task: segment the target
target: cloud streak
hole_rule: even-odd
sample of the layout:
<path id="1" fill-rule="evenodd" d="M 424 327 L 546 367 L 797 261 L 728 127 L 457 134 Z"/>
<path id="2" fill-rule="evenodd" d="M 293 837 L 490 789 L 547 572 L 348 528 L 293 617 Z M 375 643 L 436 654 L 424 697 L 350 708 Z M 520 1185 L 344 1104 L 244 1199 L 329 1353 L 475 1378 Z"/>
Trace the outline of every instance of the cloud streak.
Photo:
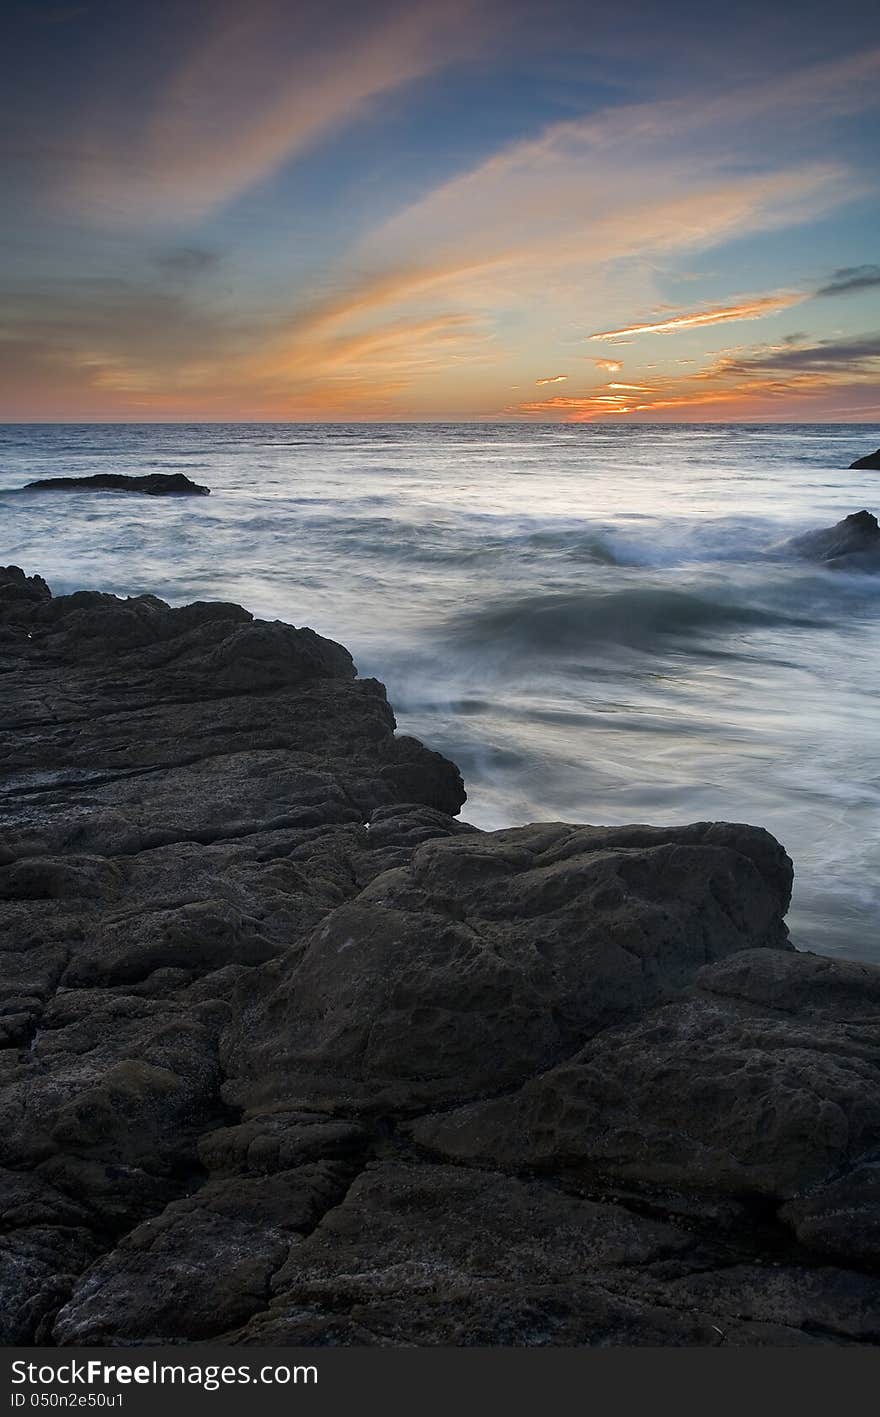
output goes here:
<path id="1" fill-rule="evenodd" d="M 509 114 L 490 66 L 511 38 L 493 31 L 494 0 L 377 0 L 377 4 L 215 0 L 209 5 L 170 7 L 176 24 L 154 29 L 155 49 L 130 65 L 139 86 L 132 96 L 122 49 L 118 75 L 101 45 L 83 81 L 72 64 L 64 71 L 80 99 L 51 134 L 67 206 L 51 237 L 48 220 L 17 231 L 15 252 L 64 265 L 67 283 L 24 280 L 14 300 L 5 353 L 11 375 L 35 402 L 80 398 L 88 416 L 139 407 L 283 417 L 440 415 L 467 408 L 491 417 L 513 387 L 539 386 L 517 415 L 588 419 L 723 402 L 733 409 L 747 384 L 755 400 L 866 376 L 851 349 L 851 366 L 819 336 L 847 314 L 844 297 L 880 286 L 880 266 L 843 265 L 822 284 L 794 268 L 791 291 L 717 299 L 718 291 L 771 290 L 781 280 L 771 259 L 761 275 L 751 263 L 760 235 L 828 216 L 864 191 L 859 145 L 842 142 L 834 122 L 877 101 L 880 54 L 875 50 L 798 70 L 789 56 L 772 81 L 738 83 L 735 69 L 666 84 L 675 97 L 614 104 L 559 122 L 559 93 Z M 689 373 L 637 361 L 642 336 L 690 331 L 689 353 L 712 349 L 713 329 L 768 318 L 818 297 L 813 334 L 779 348 L 732 352 Z M 583 77 L 578 91 L 586 105 L 637 90 L 628 42 L 615 78 Z M 687 297 L 668 292 L 711 251 L 713 291 L 689 283 Z M 454 108 L 456 139 L 448 148 L 436 142 L 437 118 Z M 59 215 L 42 169 L 33 182 L 49 194 L 39 217 Z M 365 141 L 356 128 L 369 110 L 381 115 Z M 478 120 L 489 107 L 500 116 L 497 129 Z M 105 280 L 88 285 L 76 260 Z M 533 367 L 570 371 L 534 379 Z M 850 236 L 844 248 L 855 263 L 860 247 Z M 81 92 L 95 94 L 90 114 L 81 106 Z M 628 381 L 619 383 L 625 342 Z M 312 152 L 296 173 L 286 165 Z M 465 70 L 476 53 L 485 68 Z M 569 397 L 552 396 L 567 381 Z"/>
<path id="2" fill-rule="evenodd" d="M 241 194 L 317 143 L 326 134 L 355 119 L 365 106 L 439 69 L 482 43 L 471 0 L 446 0 L 442 7 L 423 0 L 409 4 L 387 3 L 341 16 L 339 26 L 314 2 L 291 7 L 282 0 L 250 0 L 246 6 L 228 0 L 208 9 L 209 23 L 162 84 L 140 129 L 121 124 L 119 135 L 107 131 L 103 113 L 81 131 L 68 195 L 82 209 L 97 209 L 103 221 L 192 220 Z"/>
<path id="3" fill-rule="evenodd" d="M 747 321 L 766 317 L 801 303 L 809 297 L 801 293 L 766 296 L 734 305 L 685 314 L 676 314 L 656 322 L 629 325 L 619 329 L 596 333 L 589 336 L 593 341 L 614 339 L 625 336 L 653 333 L 677 332 L 737 321 Z"/>
<path id="4" fill-rule="evenodd" d="M 580 395 L 524 402 L 507 411 L 518 415 L 581 422 L 620 416 L 646 421 L 671 415 L 684 418 L 709 416 L 716 407 L 722 417 L 780 418 L 793 407 L 812 406 L 826 408 L 831 416 L 847 411 L 867 414 L 878 407 L 877 390 L 880 373 L 880 334 L 867 334 L 855 338 L 812 342 L 794 341 L 716 356 L 705 368 L 687 376 L 660 376 L 650 385 L 638 386 L 609 383 L 605 388 L 620 391 L 613 394 L 592 390 Z M 852 399 L 861 397 L 863 402 L 852 404 Z"/>
<path id="5" fill-rule="evenodd" d="M 633 412 L 633 405 L 620 396 L 595 394 L 578 397 L 554 397 L 543 400 L 526 402 L 506 410 L 507 413 L 549 416 L 550 420 L 561 419 L 566 422 L 583 422 L 609 416 L 622 416 Z"/>
<path id="6" fill-rule="evenodd" d="M 815 292 L 816 297 L 829 297 L 860 292 L 880 287 L 880 265 L 863 265 L 856 267 L 843 268 L 834 272 L 829 282 Z"/>

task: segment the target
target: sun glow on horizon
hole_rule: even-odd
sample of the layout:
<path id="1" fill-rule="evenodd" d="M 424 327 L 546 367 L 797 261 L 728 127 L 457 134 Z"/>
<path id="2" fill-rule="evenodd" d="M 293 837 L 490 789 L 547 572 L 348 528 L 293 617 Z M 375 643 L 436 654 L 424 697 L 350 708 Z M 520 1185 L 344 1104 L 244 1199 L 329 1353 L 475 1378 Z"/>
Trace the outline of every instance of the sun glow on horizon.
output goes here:
<path id="1" fill-rule="evenodd" d="M 714 403 L 736 418 L 871 416 L 866 388 L 880 373 L 880 268 L 877 263 L 876 109 L 880 103 L 880 48 L 839 39 L 830 18 L 777 19 L 788 43 L 757 55 L 745 30 L 721 12 L 706 19 L 712 40 L 695 37 L 684 0 L 669 0 L 662 35 L 633 26 L 625 58 L 613 26 L 557 0 L 517 7 L 499 47 L 497 0 L 379 0 L 366 11 L 347 0 L 258 0 L 193 7 L 169 0 L 160 30 L 147 0 L 126 7 L 71 6 L 45 25 L 21 11 L 13 26 L 13 81 L 0 96 L 7 129 L 23 124 L 29 156 L 10 145 L 0 161 L 9 190 L 0 419 L 14 421 L 435 420 L 711 416 Z M 507 405 L 512 390 L 565 384 L 572 394 Z M 560 57 L 578 78 L 577 100 L 558 91 Z M 720 85 L 714 59 L 722 34 L 734 63 Z M 721 347 L 722 333 L 739 321 L 746 333 L 736 348 Z M 147 43 L 131 45 L 133 11 Z M 766 321 L 766 344 L 746 327 Z"/>

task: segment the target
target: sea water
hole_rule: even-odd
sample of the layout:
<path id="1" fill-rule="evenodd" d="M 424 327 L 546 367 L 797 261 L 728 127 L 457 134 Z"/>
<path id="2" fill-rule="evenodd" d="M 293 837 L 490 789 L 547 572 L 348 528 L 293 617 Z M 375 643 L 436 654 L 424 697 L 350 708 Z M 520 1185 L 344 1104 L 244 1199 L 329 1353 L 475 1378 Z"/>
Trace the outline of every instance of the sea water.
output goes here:
<path id="1" fill-rule="evenodd" d="M 459 763 L 469 792 L 463 817 L 486 829 L 545 819 L 611 824 L 722 819 L 764 825 L 782 841 L 796 863 L 796 889 L 789 921 L 796 944 L 825 953 L 880 960 L 880 576 L 831 570 L 779 553 L 778 542 L 861 509 L 880 510 L 880 473 L 846 471 L 850 461 L 880 445 L 880 426 L 314 425 L 18 425 L 0 428 L 0 560 L 43 575 L 57 594 L 88 587 L 128 595 L 151 591 L 175 605 L 196 599 L 237 600 L 259 615 L 310 626 L 350 648 L 361 673 L 384 680 L 402 731 L 415 734 Z M 36 477 L 180 471 L 211 488 L 210 498 L 156 498 L 113 493 L 23 494 L 15 490 Z"/>

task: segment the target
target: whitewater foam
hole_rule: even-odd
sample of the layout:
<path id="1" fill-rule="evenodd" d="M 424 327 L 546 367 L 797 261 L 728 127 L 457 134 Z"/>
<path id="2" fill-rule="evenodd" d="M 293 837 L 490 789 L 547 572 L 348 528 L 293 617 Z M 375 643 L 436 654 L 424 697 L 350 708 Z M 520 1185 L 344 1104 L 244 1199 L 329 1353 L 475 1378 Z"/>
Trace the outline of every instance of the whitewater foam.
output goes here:
<path id="1" fill-rule="evenodd" d="M 878 958 L 875 921 L 880 901 L 880 779 L 876 728 L 880 683 L 880 577 L 780 560 L 773 544 L 880 503 L 880 480 L 847 467 L 859 453 L 878 444 L 880 429 L 848 427 L 701 428 L 188 426 L 0 429 L 0 559 L 44 574 L 57 594 L 88 586 L 129 595 L 149 590 L 176 604 L 197 598 L 239 601 L 259 615 L 311 626 L 350 647 L 361 672 L 385 681 L 402 730 L 415 733 L 459 761 L 468 784 L 467 817 L 489 827 L 545 818 L 614 823 L 648 819 L 663 824 L 715 817 L 759 822 L 780 837 L 794 857 L 798 877 L 791 922 L 798 944 Z M 197 470 L 213 496 L 190 503 L 72 493 L 61 502 L 7 495 L 37 477 L 157 470 Z"/>

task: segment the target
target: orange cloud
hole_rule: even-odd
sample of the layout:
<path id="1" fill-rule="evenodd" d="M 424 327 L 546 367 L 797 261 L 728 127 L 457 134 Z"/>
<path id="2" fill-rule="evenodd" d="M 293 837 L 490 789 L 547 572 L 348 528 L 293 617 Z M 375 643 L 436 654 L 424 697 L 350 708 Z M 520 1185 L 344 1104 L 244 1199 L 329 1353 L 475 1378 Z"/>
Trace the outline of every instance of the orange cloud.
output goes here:
<path id="1" fill-rule="evenodd" d="M 880 366 L 880 335 L 870 334 L 811 343 L 802 338 L 791 338 L 779 344 L 729 350 L 715 357 L 706 367 L 689 374 L 673 374 L 653 380 L 651 386 L 608 383 L 604 388 L 621 392 L 610 394 L 591 392 L 581 397 L 559 397 L 522 404 L 510 412 L 574 422 L 592 421 L 610 416 L 632 416 L 637 420 L 673 417 L 777 420 L 802 409 L 812 417 L 825 413 L 830 419 L 848 412 L 868 417 L 876 408 L 876 402 L 850 402 L 857 397 L 875 397 Z M 648 396 L 638 403 L 631 398 L 638 392 Z"/>
<path id="2" fill-rule="evenodd" d="M 195 292 L 172 320 L 150 290 L 142 312 L 113 311 L 94 325 L 91 295 L 81 299 L 74 332 L 36 325 L 45 353 L 35 353 L 33 386 L 57 389 L 63 377 L 83 393 L 85 417 L 122 406 L 180 410 L 243 408 L 292 416 L 451 413 L 473 394 L 473 412 L 490 414 L 529 348 L 550 359 L 561 329 L 584 331 L 633 311 L 657 310 L 652 261 L 674 251 L 698 249 L 823 212 L 859 189 L 833 143 L 830 160 L 786 167 L 783 152 L 768 151 L 758 173 L 729 138 L 730 118 L 748 119 L 772 105 L 774 126 L 796 111 L 813 115 L 820 94 L 832 114 L 876 95 L 877 53 L 758 91 L 726 86 L 664 102 L 624 107 L 548 128 L 536 139 L 517 142 L 400 210 L 366 233 L 353 215 L 346 248 L 318 243 L 309 286 L 333 293 L 308 303 L 295 262 L 288 277 L 279 261 L 269 314 L 262 302 L 236 319 L 236 302 Z M 210 210 L 270 174 L 322 137 L 353 122 L 366 104 L 468 49 L 474 33 L 463 20 L 481 0 L 395 0 L 365 9 L 340 36 L 322 21 L 305 33 L 285 0 L 215 0 L 201 37 L 175 54 L 172 74 L 152 99 L 148 121 L 98 125 L 72 136 L 69 169 L 88 217 L 165 222 Z M 652 385 L 606 384 L 609 393 L 525 404 L 512 412 L 585 419 L 736 400 L 737 382 L 755 398 L 775 399 L 767 376 L 762 394 L 756 370 L 744 373 L 730 366 L 672 382 L 652 373 Z M 787 293 L 691 313 L 658 313 L 654 322 L 590 336 L 630 345 L 623 336 L 758 319 L 809 297 Z M 623 370 L 621 358 L 583 360 L 609 376 Z M 502 364 L 497 379 L 470 374 L 494 360 Z M 567 375 L 536 379 L 538 385 L 562 383 Z M 288 45 L 272 43 L 281 28 Z"/>
<path id="3" fill-rule="evenodd" d="M 743 382 L 729 387 L 703 391 L 683 390 L 681 394 L 659 398 L 635 407 L 634 412 L 695 408 L 715 404 L 735 404 L 744 405 L 756 399 L 762 400 L 773 399 L 826 390 L 833 387 L 835 381 L 825 378 L 813 376 L 798 376 L 788 379 L 756 379 Z"/>
<path id="4" fill-rule="evenodd" d="M 621 396 L 594 395 L 581 397 L 555 397 L 544 400 L 524 403 L 505 412 L 519 414 L 545 414 L 555 418 L 562 417 L 565 422 L 591 421 L 597 417 L 628 414 L 634 410 Z"/>
<path id="5" fill-rule="evenodd" d="M 632 325 L 616 330 L 601 332 L 588 336 L 592 340 L 614 339 L 623 336 L 649 333 L 666 332 L 703 327 L 734 321 L 752 320 L 764 317 L 803 302 L 810 297 L 802 293 L 790 293 L 763 297 L 736 305 L 688 314 L 675 315 L 658 322 Z"/>
<path id="6" fill-rule="evenodd" d="M 388 277 L 334 297 L 295 318 L 253 357 L 239 366 L 238 375 L 242 390 L 259 391 L 288 417 L 328 417 L 334 412 L 343 417 L 398 415 L 406 409 L 405 397 L 412 389 L 421 388 L 423 397 L 438 374 L 465 366 L 471 371 L 493 358 L 490 336 L 480 321 L 468 312 L 450 310 L 421 312 L 408 303 L 416 292 L 425 292 L 440 276 L 425 270 Z"/>

